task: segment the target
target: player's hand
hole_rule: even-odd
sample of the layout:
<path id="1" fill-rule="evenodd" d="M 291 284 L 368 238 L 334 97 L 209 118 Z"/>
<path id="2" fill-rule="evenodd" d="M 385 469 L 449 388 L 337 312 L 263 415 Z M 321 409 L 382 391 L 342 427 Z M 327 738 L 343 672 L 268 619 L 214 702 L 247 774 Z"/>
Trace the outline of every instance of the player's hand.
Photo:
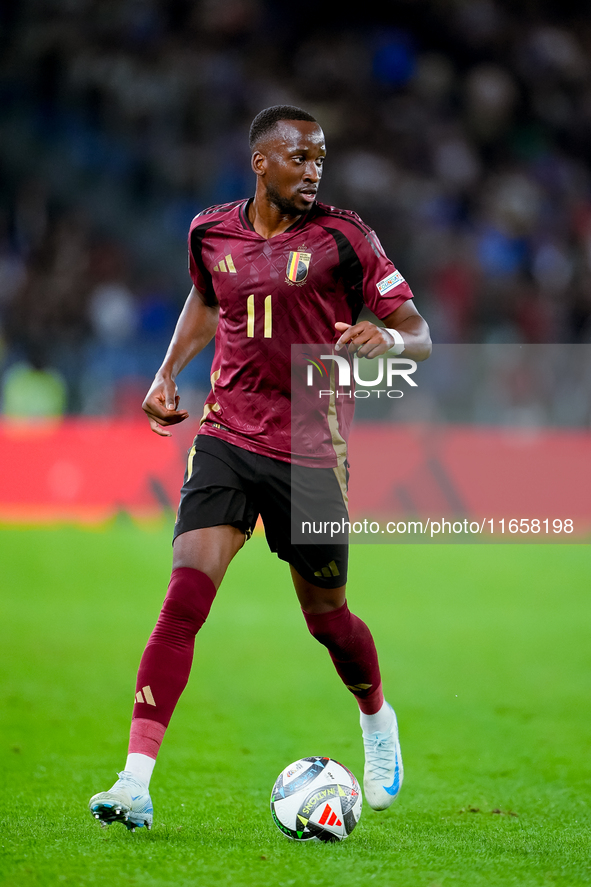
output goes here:
<path id="1" fill-rule="evenodd" d="M 368 321 L 363 321 L 354 325 L 336 321 L 335 326 L 341 335 L 334 347 L 337 352 L 342 346 L 347 345 L 350 353 L 356 353 L 362 357 L 374 358 L 389 351 L 395 343 L 393 339 L 386 330 Z"/>
<path id="2" fill-rule="evenodd" d="M 189 414 L 186 410 L 179 410 L 178 407 L 180 399 L 176 384 L 170 379 L 164 379 L 157 376 L 151 386 L 141 407 L 148 417 L 151 428 L 155 433 L 161 436 L 171 436 L 171 432 L 166 430 L 166 426 L 178 424 L 188 418 Z"/>

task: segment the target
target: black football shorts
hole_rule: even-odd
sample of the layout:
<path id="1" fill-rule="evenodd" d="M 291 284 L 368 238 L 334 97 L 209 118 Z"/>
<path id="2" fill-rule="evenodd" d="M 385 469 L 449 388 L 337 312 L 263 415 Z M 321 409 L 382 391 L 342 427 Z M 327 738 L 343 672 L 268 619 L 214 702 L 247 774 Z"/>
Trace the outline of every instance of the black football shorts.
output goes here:
<path id="1" fill-rule="evenodd" d="M 191 530 L 221 525 L 234 525 L 250 538 L 260 514 L 269 548 L 281 559 L 291 564 L 303 578 L 315 585 L 326 588 L 336 588 L 346 584 L 348 560 L 347 536 L 342 533 L 336 535 L 334 542 L 330 536 L 307 543 L 293 543 L 292 527 L 300 531 L 303 523 L 318 526 L 318 518 L 324 520 L 324 526 L 344 525 L 348 518 L 346 503 L 346 469 L 302 467 L 248 451 L 211 436 L 197 435 L 189 455 L 173 538 Z"/>

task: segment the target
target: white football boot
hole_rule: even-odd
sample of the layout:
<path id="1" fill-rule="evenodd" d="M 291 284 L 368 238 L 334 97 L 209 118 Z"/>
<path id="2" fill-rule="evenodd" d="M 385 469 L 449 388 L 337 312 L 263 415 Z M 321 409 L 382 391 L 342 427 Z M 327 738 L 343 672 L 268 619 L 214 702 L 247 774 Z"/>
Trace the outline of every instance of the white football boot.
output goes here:
<path id="1" fill-rule="evenodd" d="M 153 817 L 153 807 L 147 787 L 128 771 L 121 771 L 117 780 L 110 790 L 96 794 L 90 799 L 89 806 L 90 811 L 94 818 L 99 820 L 102 826 L 107 826 L 114 822 L 122 822 L 131 832 L 137 827 L 145 827 L 151 829 Z"/>
<path id="2" fill-rule="evenodd" d="M 391 706 L 387 704 L 392 716 L 392 726 L 387 732 L 362 733 L 365 752 L 365 762 L 363 786 L 365 798 L 370 807 L 375 810 L 383 810 L 389 807 L 398 795 L 403 781 L 403 768 L 396 716 Z"/>

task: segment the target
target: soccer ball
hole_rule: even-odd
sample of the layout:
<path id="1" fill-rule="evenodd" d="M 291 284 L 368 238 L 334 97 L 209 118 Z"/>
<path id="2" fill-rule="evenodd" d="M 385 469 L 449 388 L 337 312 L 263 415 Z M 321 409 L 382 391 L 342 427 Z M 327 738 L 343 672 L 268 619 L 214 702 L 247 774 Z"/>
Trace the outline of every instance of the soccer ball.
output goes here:
<path id="1" fill-rule="evenodd" d="M 281 832 L 289 838 L 298 841 L 316 840 L 328 842 L 343 840 L 353 831 L 361 815 L 362 797 L 358 781 L 351 771 L 341 764 L 327 757 L 314 756 L 300 759 L 291 764 L 281 772 L 274 785 L 270 803 L 273 820 Z"/>

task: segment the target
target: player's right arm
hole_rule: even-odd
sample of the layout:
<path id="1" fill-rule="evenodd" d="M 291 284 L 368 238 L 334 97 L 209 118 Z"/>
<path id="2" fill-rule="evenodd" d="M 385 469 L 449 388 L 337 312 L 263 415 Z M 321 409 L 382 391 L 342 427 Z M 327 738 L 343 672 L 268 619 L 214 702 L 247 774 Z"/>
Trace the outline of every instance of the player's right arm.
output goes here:
<path id="1" fill-rule="evenodd" d="M 208 305 L 197 288 L 193 285 L 177 322 L 168 350 L 142 405 L 153 431 L 161 436 L 171 436 L 171 432 L 166 430 L 166 426 L 177 424 L 185 420 L 189 415 L 187 411 L 178 409 L 179 397 L 175 379 L 179 372 L 209 343 L 216 333 L 219 313 L 219 305 Z"/>

